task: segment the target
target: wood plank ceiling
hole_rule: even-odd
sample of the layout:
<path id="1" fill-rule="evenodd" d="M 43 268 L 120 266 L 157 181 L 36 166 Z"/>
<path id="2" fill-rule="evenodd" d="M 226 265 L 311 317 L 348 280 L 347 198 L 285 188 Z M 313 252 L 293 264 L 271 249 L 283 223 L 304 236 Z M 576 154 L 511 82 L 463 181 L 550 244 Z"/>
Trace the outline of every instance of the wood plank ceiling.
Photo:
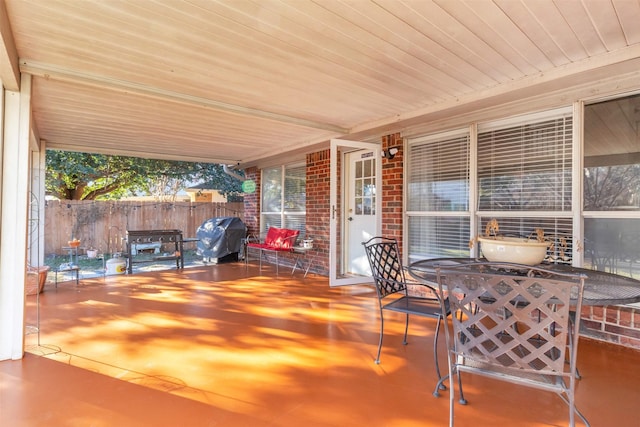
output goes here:
<path id="1" fill-rule="evenodd" d="M 4 0 L 22 71 L 34 75 L 33 113 L 37 133 L 52 148 L 175 159 L 247 164 L 293 150 L 310 150 L 333 137 L 374 137 L 387 128 L 454 106 L 468 105 L 493 93 L 506 93 L 544 82 L 551 82 L 603 66 L 640 57 L 640 4 L 635 0 L 470 0 L 281 0 Z"/>

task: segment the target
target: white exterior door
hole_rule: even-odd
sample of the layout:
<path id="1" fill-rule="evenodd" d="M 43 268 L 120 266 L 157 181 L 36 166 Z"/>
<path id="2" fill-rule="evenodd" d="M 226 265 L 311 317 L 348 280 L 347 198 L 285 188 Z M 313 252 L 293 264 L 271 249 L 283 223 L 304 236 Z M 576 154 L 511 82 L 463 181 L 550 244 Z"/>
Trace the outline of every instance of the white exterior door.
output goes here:
<path id="1" fill-rule="evenodd" d="M 379 187 L 379 177 L 381 173 L 380 148 L 378 144 L 341 140 L 331 140 L 331 185 L 330 276 L 330 285 L 335 286 L 370 282 L 370 271 L 362 243 L 370 238 L 379 234 L 381 229 L 380 217 L 381 207 L 381 198 L 376 194 Z"/>
<path id="2" fill-rule="evenodd" d="M 376 188 L 377 184 L 376 171 L 376 163 L 380 161 L 375 156 L 373 150 L 360 150 L 346 154 L 345 182 L 346 186 L 345 209 L 345 215 L 346 219 L 345 226 L 347 241 L 345 253 L 345 262 L 347 274 L 371 276 L 371 272 L 362 243 L 376 236 L 376 218 L 377 214 L 376 203 Z"/>

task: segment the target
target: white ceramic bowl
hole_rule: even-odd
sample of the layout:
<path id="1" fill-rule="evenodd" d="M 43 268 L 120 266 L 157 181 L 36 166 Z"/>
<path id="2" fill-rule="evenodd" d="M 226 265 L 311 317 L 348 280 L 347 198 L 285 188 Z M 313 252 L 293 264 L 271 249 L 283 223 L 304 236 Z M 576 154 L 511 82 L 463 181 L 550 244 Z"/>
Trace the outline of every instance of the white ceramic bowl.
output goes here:
<path id="1" fill-rule="evenodd" d="M 541 263 L 546 256 L 549 242 L 541 242 L 524 238 L 506 237 L 489 238 L 483 237 L 478 237 L 482 254 L 487 260 L 494 262 L 505 262 L 529 265 L 536 265 Z"/>

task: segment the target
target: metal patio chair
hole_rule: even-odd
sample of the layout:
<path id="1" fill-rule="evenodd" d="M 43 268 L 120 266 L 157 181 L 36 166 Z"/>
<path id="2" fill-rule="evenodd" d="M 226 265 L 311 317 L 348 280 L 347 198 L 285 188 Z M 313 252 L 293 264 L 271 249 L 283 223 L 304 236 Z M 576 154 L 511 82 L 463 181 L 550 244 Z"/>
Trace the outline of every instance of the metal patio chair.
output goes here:
<path id="1" fill-rule="evenodd" d="M 440 326 L 442 322 L 443 314 L 437 290 L 425 284 L 416 283 L 415 286 L 424 286 L 433 297 L 409 296 L 407 283 L 398 248 L 397 240 L 383 237 L 375 237 L 363 243 L 369 263 L 377 292 L 380 314 L 380 334 L 378 348 L 375 363 L 379 365 L 384 333 L 384 311 L 389 310 L 406 314 L 403 345 L 407 345 L 407 338 L 409 322 L 409 314 L 437 319 L 433 348 L 435 367 L 439 383 L 442 377 L 440 371 L 437 354 L 437 348 Z M 444 301 L 445 307 L 448 302 Z"/>
<path id="2" fill-rule="evenodd" d="M 452 312 L 453 335 L 445 328 L 448 356 L 450 399 L 450 426 L 453 426 L 454 404 L 453 376 L 457 375 L 461 403 L 466 405 L 460 376 L 461 372 L 482 375 L 509 382 L 554 392 L 569 406 L 569 425 L 574 427 L 576 413 L 588 427 L 588 422 L 575 406 L 576 363 L 580 315 L 571 321 L 570 311 L 580 312 L 585 276 L 577 274 L 564 274 L 519 264 L 476 263 L 463 266 L 436 268 L 439 293 L 448 293 L 450 305 L 442 308 Z M 573 342 L 568 342 L 572 334 Z"/>

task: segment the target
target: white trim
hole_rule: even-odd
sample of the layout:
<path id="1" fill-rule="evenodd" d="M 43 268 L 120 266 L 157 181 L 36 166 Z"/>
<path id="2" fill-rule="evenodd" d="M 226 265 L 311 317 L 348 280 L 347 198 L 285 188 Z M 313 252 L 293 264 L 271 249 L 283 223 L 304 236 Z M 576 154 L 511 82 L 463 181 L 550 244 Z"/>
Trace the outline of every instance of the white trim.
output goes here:
<path id="1" fill-rule="evenodd" d="M 472 123 L 469 128 L 470 139 L 469 144 L 470 159 L 469 172 L 469 212 L 477 212 L 479 203 L 478 180 L 478 157 L 477 153 L 478 145 L 478 123 Z M 470 220 L 469 224 L 470 230 L 470 237 L 479 235 L 479 222 L 480 218 L 477 213 L 474 215 L 470 215 Z M 479 245 L 475 244 L 470 249 L 470 255 L 473 257 L 479 257 Z"/>
<path id="2" fill-rule="evenodd" d="M 589 218 L 622 219 L 640 219 L 640 210 L 627 211 L 615 210 L 609 211 L 583 211 L 582 214 L 584 218 Z"/>
<path id="3" fill-rule="evenodd" d="M 573 115 L 572 174 L 572 206 L 573 228 L 572 232 L 573 236 L 572 254 L 573 266 L 582 267 L 584 263 L 584 257 L 581 253 L 584 241 L 584 221 L 581 214 L 584 203 L 583 185 L 584 175 L 583 159 L 584 147 L 584 103 L 578 101 L 573 104 Z"/>
<path id="4" fill-rule="evenodd" d="M 531 123 L 539 122 L 548 119 L 554 119 L 563 116 L 572 116 L 572 111 L 571 107 L 563 107 L 561 108 L 551 109 L 508 117 L 501 119 L 478 123 L 477 127 L 478 129 L 478 133 L 484 132 L 496 129 L 501 129 L 507 127 L 511 127 Z"/>
<path id="5" fill-rule="evenodd" d="M 433 141 L 456 138 L 456 137 L 469 135 L 470 129 L 468 126 L 454 129 L 448 131 L 432 133 L 424 135 L 414 137 L 410 138 L 406 138 L 409 146 L 417 144 L 427 143 Z"/>

